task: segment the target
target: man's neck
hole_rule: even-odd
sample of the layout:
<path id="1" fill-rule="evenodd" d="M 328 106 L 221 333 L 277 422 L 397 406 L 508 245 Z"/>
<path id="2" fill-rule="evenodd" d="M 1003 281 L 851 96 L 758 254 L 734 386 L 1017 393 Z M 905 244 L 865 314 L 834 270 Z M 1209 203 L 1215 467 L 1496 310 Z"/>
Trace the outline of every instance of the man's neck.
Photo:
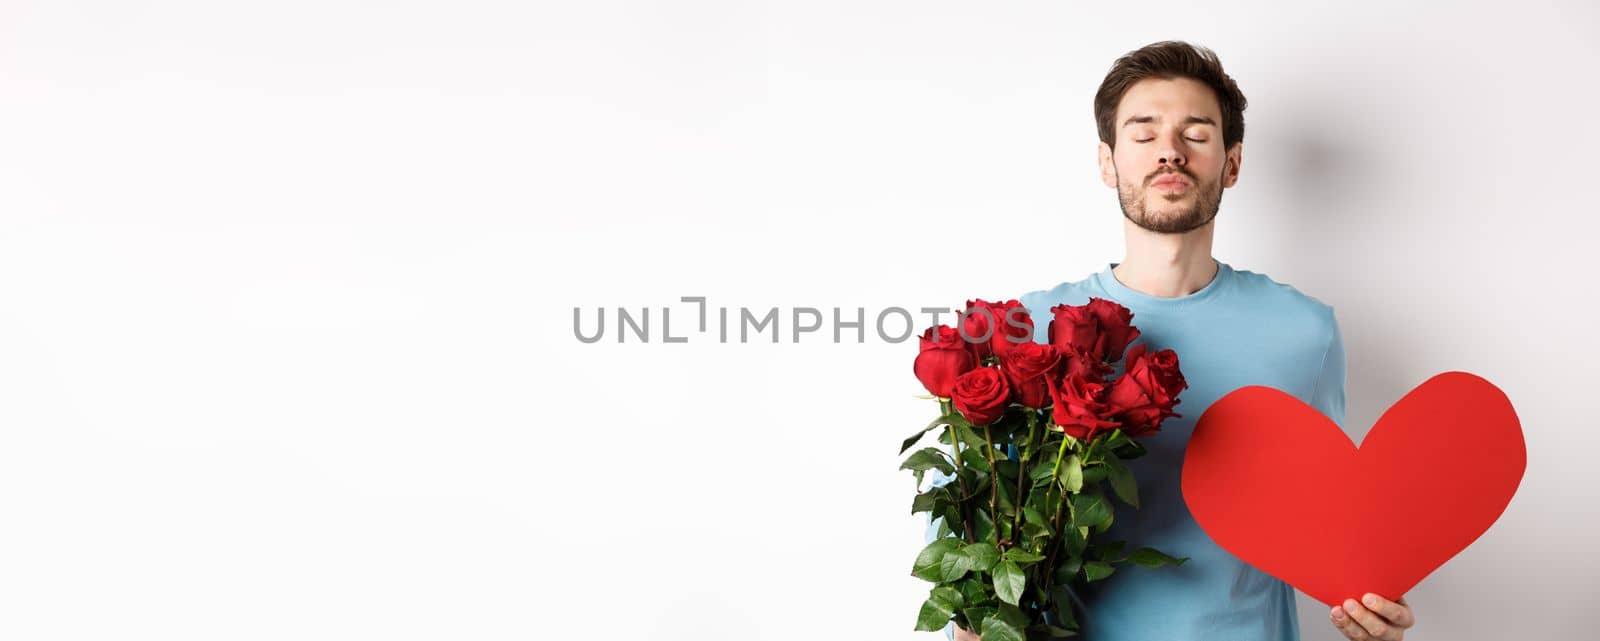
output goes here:
<path id="1" fill-rule="evenodd" d="M 1211 255 L 1214 220 L 1201 227 L 1184 234 L 1157 234 L 1139 227 L 1125 218 L 1126 257 L 1112 270 L 1115 278 L 1125 286 L 1138 292 L 1161 298 L 1175 298 L 1190 295 L 1206 287 L 1216 277 L 1218 265 Z"/>

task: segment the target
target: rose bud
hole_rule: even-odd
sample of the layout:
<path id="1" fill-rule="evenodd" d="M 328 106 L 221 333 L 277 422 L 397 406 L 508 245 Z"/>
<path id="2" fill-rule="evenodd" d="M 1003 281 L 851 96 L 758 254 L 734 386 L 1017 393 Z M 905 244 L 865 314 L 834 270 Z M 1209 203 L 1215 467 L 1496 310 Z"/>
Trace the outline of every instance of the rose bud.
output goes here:
<path id="1" fill-rule="evenodd" d="M 920 340 L 920 351 L 914 362 L 914 374 L 930 393 L 941 398 L 949 398 L 957 377 L 977 367 L 976 357 L 955 328 L 941 325 L 927 329 Z"/>

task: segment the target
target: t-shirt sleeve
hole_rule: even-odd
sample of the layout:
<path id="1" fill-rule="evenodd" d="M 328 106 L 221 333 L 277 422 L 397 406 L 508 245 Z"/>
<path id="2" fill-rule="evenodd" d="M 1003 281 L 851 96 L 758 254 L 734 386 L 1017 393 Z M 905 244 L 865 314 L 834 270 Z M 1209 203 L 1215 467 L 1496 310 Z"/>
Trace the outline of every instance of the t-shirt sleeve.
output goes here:
<path id="1" fill-rule="evenodd" d="M 1330 337 L 1319 375 L 1312 394 L 1311 405 L 1333 421 L 1342 429 L 1345 427 L 1345 417 L 1346 359 L 1343 341 L 1336 315 L 1330 307 L 1328 324 Z"/>

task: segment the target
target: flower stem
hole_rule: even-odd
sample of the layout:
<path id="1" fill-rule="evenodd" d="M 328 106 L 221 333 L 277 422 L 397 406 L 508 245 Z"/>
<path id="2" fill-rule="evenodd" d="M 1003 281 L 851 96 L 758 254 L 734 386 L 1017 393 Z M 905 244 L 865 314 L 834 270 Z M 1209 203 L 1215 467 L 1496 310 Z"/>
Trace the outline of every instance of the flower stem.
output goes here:
<path id="1" fill-rule="evenodd" d="M 991 481 L 990 512 L 992 521 L 996 523 L 995 533 L 997 544 L 1000 538 L 997 506 L 998 489 L 1001 478 L 996 467 L 994 456 L 994 447 L 991 435 L 992 427 L 985 424 L 983 433 L 986 445 L 985 450 L 985 456 L 990 468 Z"/>
<path id="2" fill-rule="evenodd" d="M 957 499 L 958 514 L 961 518 L 967 542 L 976 542 L 972 524 L 965 505 L 968 492 L 964 477 L 962 473 L 964 468 L 961 455 L 961 440 L 958 431 L 953 422 L 946 427 L 951 437 L 951 443 L 954 454 L 957 480 L 961 495 Z M 940 398 L 941 408 L 947 416 L 951 413 L 951 402 L 947 399 Z"/>
<path id="3" fill-rule="evenodd" d="M 1063 439 L 1055 461 L 1052 473 L 1052 482 L 1058 477 L 1060 465 L 1065 452 L 1070 441 L 1070 437 L 1063 432 Z"/>
<path id="4" fill-rule="evenodd" d="M 1023 478 L 1027 475 L 1029 470 L 1028 465 L 1029 459 L 1026 452 L 1031 452 L 1037 421 L 1037 411 L 1030 408 L 1027 412 L 1029 431 L 1026 443 L 1027 447 L 1026 451 L 1019 448 L 1020 462 L 1017 483 L 1016 501 L 1018 502 L 1014 514 L 1012 534 L 1014 539 L 1020 539 L 1020 532 L 1023 510 L 1023 505 L 1027 502 L 1023 492 Z"/>

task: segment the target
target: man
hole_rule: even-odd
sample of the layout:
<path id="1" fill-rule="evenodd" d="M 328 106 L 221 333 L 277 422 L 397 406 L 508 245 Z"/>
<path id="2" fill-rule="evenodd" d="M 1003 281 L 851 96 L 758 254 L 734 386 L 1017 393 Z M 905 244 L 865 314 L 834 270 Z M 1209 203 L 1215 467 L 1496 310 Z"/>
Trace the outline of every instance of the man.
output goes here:
<path id="1" fill-rule="evenodd" d="M 1083 638 L 1093 641 L 1278 641 L 1299 639 L 1294 589 L 1221 549 L 1201 530 L 1183 502 L 1180 485 L 1184 448 L 1198 418 L 1213 401 L 1244 385 L 1267 385 L 1295 395 L 1343 426 L 1345 371 L 1343 343 L 1332 307 L 1261 274 L 1235 269 L 1210 256 L 1222 189 L 1235 185 L 1240 170 L 1245 99 L 1211 50 L 1168 40 L 1152 44 L 1117 59 L 1095 97 L 1101 180 L 1116 190 L 1125 219 L 1126 259 L 1085 278 L 1020 297 L 1035 323 L 1035 342 L 1047 342 L 1052 306 L 1086 304 L 1092 296 L 1112 300 L 1130 309 L 1143 341 L 1152 350 L 1175 349 L 1190 387 L 1181 395 L 1180 418 L 1167 419 L 1159 433 L 1141 440 L 1149 454 L 1128 462 L 1140 485 L 1141 509 L 1121 509 L 1105 537 L 1191 559 L 1184 566 L 1148 568 L 1125 564 L 1078 595 Z M 1355 596 L 1330 612 L 1330 623 L 1349 639 L 1399 641 L 1415 619 L 1403 597 L 1395 603 L 1372 594 Z M 1307 497 L 1360 519 L 1367 497 Z M 946 628 L 956 641 L 977 640 L 975 634 Z"/>

